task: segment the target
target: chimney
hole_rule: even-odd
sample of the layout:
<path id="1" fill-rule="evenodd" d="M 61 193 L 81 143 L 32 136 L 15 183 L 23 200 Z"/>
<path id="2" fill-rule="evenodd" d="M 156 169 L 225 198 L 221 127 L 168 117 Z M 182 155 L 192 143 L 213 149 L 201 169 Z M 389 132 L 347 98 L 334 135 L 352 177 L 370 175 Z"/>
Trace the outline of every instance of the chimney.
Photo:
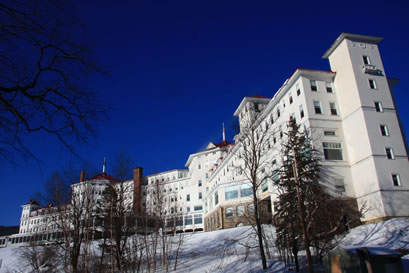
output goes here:
<path id="1" fill-rule="evenodd" d="M 84 181 L 84 177 L 85 175 L 84 171 L 81 171 L 80 176 L 80 182 L 83 182 Z"/>
<path id="2" fill-rule="evenodd" d="M 141 213 L 142 195 L 141 193 L 142 189 L 143 168 L 142 167 L 138 167 L 133 169 L 133 179 L 134 183 L 133 200 L 133 212 L 139 214 Z"/>

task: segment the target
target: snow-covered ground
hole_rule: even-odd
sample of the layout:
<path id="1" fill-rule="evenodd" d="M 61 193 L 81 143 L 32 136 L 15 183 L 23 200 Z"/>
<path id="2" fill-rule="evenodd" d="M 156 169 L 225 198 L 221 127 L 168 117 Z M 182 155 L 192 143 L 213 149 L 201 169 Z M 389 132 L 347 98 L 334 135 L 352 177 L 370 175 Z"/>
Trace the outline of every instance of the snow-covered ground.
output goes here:
<path id="1" fill-rule="evenodd" d="M 248 250 L 244 245 L 255 245 L 256 243 L 251 227 L 240 227 L 232 229 L 203 233 L 186 234 L 185 239 L 180 256 L 176 272 L 262 272 L 257 248 Z M 356 245 L 379 246 L 395 249 L 409 249 L 409 219 L 391 219 L 391 220 L 374 224 L 360 226 L 345 234 L 341 240 L 341 245 Z M 16 252 L 18 245 L 0 249 L 0 273 L 15 272 L 31 272 L 27 269 L 23 269 L 17 258 Z M 265 272 L 288 272 L 283 263 L 274 258 L 276 254 L 274 246 L 270 245 L 270 253 L 273 258 L 268 261 L 269 269 Z M 409 256 L 403 258 L 405 270 L 409 273 Z M 272 228 L 269 233 L 273 234 Z"/>

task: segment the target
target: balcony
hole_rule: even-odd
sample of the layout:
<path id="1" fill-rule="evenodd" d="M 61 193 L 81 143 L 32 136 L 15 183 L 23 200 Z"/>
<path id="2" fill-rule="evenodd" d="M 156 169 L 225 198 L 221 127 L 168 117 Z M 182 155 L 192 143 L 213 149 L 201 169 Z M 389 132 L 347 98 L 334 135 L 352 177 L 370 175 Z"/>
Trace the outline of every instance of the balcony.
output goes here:
<path id="1" fill-rule="evenodd" d="M 383 72 L 381 70 L 377 69 L 378 68 L 374 65 L 371 65 L 367 64 L 362 66 L 363 73 L 374 75 L 376 75 L 383 76 Z"/>

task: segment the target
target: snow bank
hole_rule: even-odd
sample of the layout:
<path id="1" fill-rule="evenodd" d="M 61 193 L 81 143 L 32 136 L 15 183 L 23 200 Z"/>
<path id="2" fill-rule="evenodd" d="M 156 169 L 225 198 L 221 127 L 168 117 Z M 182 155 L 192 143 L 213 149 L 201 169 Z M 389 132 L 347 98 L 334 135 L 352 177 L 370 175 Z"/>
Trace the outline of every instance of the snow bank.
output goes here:
<path id="1" fill-rule="evenodd" d="M 182 247 L 176 272 L 233 272 L 237 273 L 246 272 L 262 272 L 258 249 L 256 248 L 247 248 L 257 245 L 257 241 L 252 229 L 252 227 L 239 227 L 237 228 L 210 232 L 192 233 L 186 234 L 184 238 L 185 241 Z M 392 219 L 387 221 L 358 227 L 350 231 L 341 238 L 341 245 L 346 246 L 368 245 L 394 249 L 409 249 L 409 219 Z M 29 272 L 28 268 L 21 268 L 24 266 L 17 260 L 16 250 L 19 246 L 13 246 L 5 248 L 0 248 L 0 259 L 2 262 L 0 269 L 0 273 L 19 272 Z M 265 272 L 286 272 L 285 266 L 276 258 L 272 258 L 268 262 L 269 269 Z M 408 273 L 409 273 L 409 255 L 403 258 L 404 265 Z M 271 238 L 269 248 L 270 252 L 273 257 L 276 255 L 275 249 Z M 265 231 L 268 236 L 273 236 L 274 229 L 270 227 Z"/>

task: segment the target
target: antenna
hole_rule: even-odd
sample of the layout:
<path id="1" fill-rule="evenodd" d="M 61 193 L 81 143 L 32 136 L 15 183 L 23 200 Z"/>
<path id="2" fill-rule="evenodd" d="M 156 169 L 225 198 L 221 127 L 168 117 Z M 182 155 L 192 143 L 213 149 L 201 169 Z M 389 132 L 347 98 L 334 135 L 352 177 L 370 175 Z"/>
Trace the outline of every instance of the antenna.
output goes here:
<path id="1" fill-rule="evenodd" d="M 105 173 L 106 165 L 106 157 L 104 157 L 103 171 L 101 172 Z"/>
<path id="2" fill-rule="evenodd" d="M 225 141 L 225 132 L 224 121 L 223 124 L 223 141 Z"/>

